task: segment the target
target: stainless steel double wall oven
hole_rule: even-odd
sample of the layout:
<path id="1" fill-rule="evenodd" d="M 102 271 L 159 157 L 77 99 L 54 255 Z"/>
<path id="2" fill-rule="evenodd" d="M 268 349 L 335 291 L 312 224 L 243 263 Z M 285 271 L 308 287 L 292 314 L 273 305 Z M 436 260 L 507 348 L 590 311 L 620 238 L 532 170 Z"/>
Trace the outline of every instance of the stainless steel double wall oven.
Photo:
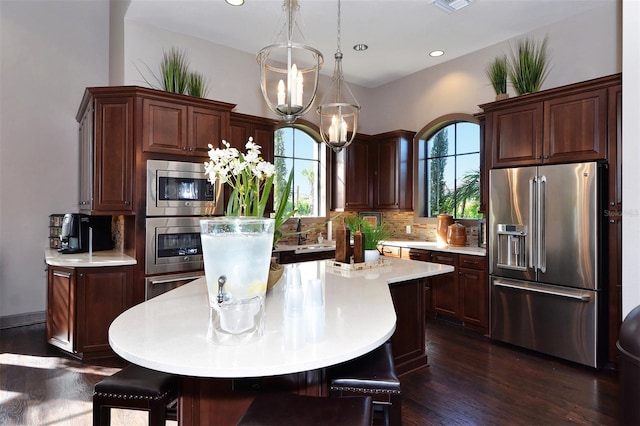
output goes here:
<path id="1" fill-rule="evenodd" d="M 145 298 L 148 299 L 204 275 L 199 221 L 202 217 L 223 214 L 220 185 L 213 185 L 205 177 L 203 163 L 198 163 L 158 160 L 147 160 L 146 195 L 146 230 L 145 263 L 146 287 Z"/>

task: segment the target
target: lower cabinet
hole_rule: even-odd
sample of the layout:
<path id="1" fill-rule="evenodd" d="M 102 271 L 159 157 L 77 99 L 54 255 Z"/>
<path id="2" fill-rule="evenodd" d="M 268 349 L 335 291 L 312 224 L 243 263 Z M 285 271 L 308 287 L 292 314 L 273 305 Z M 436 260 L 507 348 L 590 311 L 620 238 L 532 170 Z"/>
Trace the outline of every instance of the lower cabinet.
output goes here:
<path id="1" fill-rule="evenodd" d="M 90 268 L 68 268 L 48 266 L 47 302 L 47 342 L 68 352 L 75 357 L 82 359 L 103 357 L 113 355 L 108 340 L 108 330 L 111 323 L 119 314 L 132 306 L 133 274 L 133 266 Z"/>
<path id="2" fill-rule="evenodd" d="M 437 276 L 424 280 L 423 296 L 424 300 L 424 319 L 440 318 L 461 324 L 465 327 L 486 334 L 488 330 L 488 282 L 486 262 L 486 257 L 431 250 L 401 248 L 390 246 L 384 246 L 383 250 L 384 254 L 396 257 L 407 257 L 414 260 L 451 265 L 455 268 L 453 273 Z M 404 255 L 408 250 L 408 256 Z"/>
<path id="3" fill-rule="evenodd" d="M 322 251 L 303 253 L 295 253 L 295 251 L 280 251 L 277 257 L 279 264 L 287 264 L 300 262 L 307 261 L 311 261 L 329 259 L 335 258 L 335 250 L 329 250 L 327 251 Z"/>

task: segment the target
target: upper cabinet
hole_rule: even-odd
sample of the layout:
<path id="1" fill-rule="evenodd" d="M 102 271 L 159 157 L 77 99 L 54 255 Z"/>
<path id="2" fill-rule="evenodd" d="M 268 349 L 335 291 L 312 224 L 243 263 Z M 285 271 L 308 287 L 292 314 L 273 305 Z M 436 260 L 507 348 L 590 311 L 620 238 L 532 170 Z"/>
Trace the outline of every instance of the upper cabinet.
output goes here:
<path id="1" fill-rule="evenodd" d="M 185 157 L 208 158 L 208 144 L 219 146 L 221 140 L 227 138 L 230 122 L 230 112 L 235 105 L 134 86 L 116 86 L 112 87 L 95 87 L 86 89 L 76 118 L 79 123 L 80 181 L 79 210 L 89 214 L 135 214 L 134 191 L 136 157 L 141 151 L 147 156 L 140 161 L 154 157 L 180 160 Z"/>
<path id="2" fill-rule="evenodd" d="M 338 154 L 332 153 L 331 192 L 331 210 L 410 210 L 412 206 L 412 178 L 413 156 L 412 147 L 414 132 L 400 130 L 372 136 L 357 134 L 354 142 Z"/>
<path id="3" fill-rule="evenodd" d="M 621 83 L 619 74 L 496 102 L 482 105 L 485 116 L 485 142 L 491 145 L 491 168 L 601 160 L 607 157 L 608 87 Z"/>
<path id="4" fill-rule="evenodd" d="M 142 98 L 142 139 L 144 152 L 155 153 L 193 156 L 207 158 L 209 144 L 218 147 L 223 139 L 227 139 L 230 120 L 230 110 L 234 105 L 179 95 L 180 99 L 172 97 L 168 99 L 164 96 L 150 96 Z"/>
<path id="5" fill-rule="evenodd" d="M 134 98 L 123 93 L 113 92 L 102 92 L 98 90 L 87 89 L 77 116 L 79 122 L 80 158 L 80 177 L 79 210 L 86 213 L 107 214 L 131 214 L 133 210 L 134 138 Z"/>

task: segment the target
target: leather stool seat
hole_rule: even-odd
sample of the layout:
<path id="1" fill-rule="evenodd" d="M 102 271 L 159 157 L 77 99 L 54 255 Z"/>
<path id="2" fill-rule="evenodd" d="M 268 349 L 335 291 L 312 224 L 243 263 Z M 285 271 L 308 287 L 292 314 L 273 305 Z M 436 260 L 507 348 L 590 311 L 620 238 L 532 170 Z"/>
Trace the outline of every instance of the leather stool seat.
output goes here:
<path id="1" fill-rule="evenodd" d="M 264 393 L 257 396 L 251 404 L 239 422 L 237 426 L 297 426 L 344 425 L 355 426 L 359 425 L 368 426 L 372 425 L 372 402 L 370 397 L 332 398 L 318 397 L 284 393 Z"/>
<path id="2" fill-rule="evenodd" d="M 375 408 L 382 408 L 386 425 L 401 425 L 401 391 L 400 382 L 396 374 L 392 350 L 390 341 L 386 343 L 373 351 L 358 358 L 329 368 L 328 373 L 330 395 L 335 397 L 354 396 L 371 396 Z"/>
<path id="3" fill-rule="evenodd" d="M 94 388 L 93 399 L 93 426 L 104 426 L 110 424 L 110 408 L 117 408 L 149 411 L 149 425 L 164 425 L 167 419 L 177 420 L 177 416 L 174 409 L 168 409 L 168 405 L 177 397 L 177 377 L 173 375 L 148 369 L 133 364 L 97 383 Z"/>

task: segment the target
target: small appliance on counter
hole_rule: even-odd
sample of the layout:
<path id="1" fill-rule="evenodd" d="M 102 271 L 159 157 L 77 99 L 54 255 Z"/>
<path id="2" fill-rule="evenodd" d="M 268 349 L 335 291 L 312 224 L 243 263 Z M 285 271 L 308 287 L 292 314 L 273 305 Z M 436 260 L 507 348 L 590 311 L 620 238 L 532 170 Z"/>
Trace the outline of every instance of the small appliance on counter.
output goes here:
<path id="1" fill-rule="evenodd" d="M 68 213 L 64 215 L 60 237 L 60 248 L 57 250 L 62 254 L 88 252 L 91 244 L 92 251 L 109 250 L 114 249 L 114 243 L 111 230 L 111 216 L 91 216 L 84 214 Z"/>

